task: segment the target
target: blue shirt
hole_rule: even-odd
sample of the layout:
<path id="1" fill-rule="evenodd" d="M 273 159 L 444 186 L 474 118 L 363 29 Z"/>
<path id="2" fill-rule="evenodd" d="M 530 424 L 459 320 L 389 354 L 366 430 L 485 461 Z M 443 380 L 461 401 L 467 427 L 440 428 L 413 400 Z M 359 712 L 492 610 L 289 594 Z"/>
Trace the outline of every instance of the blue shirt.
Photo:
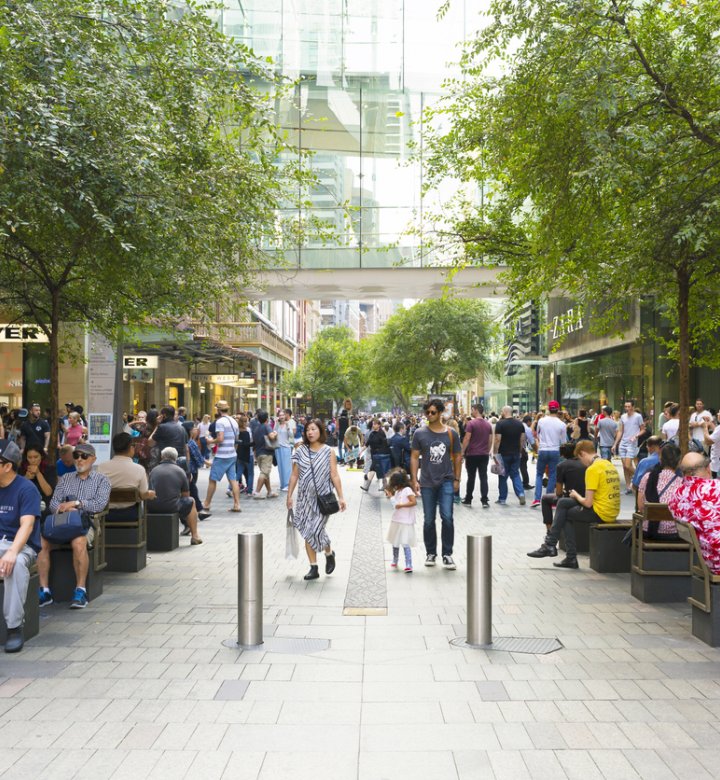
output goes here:
<path id="1" fill-rule="evenodd" d="M 65 463 L 59 458 L 56 463 L 56 471 L 58 478 L 68 473 L 72 473 L 76 472 L 76 468 L 74 464 L 70 466 L 65 465 Z"/>
<path id="2" fill-rule="evenodd" d="M 8 486 L 0 489 L 0 537 L 4 536 L 9 540 L 13 541 L 20 528 L 20 517 L 30 515 L 35 516 L 35 523 L 27 544 L 38 553 L 41 547 L 39 517 L 40 513 L 40 493 L 32 482 L 17 475 Z"/>
<path id="3" fill-rule="evenodd" d="M 632 485 L 638 488 L 643 477 L 651 468 L 659 463 L 659 453 L 650 454 L 639 462 L 632 480 Z"/>

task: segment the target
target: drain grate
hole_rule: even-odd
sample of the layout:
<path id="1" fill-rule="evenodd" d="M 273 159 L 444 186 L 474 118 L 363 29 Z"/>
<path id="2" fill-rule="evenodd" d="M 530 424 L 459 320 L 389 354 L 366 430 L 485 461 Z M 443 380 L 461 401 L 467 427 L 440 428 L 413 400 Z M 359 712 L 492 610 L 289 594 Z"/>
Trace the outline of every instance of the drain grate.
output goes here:
<path id="1" fill-rule="evenodd" d="M 455 646 L 470 649 L 480 649 L 488 651 L 495 651 L 530 654 L 548 654 L 563 648 L 562 643 L 556 638 L 512 637 L 495 637 L 491 645 L 477 646 L 469 645 L 464 637 L 457 637 L 449 642 Z"/>
<path id="2" fill-rule="evenodd" d="M 306 655 L 324 651 L 330 648 L 330 640 L 326 639 L 282 637 L 265 637 L 263 644 L 251 647 L 240 648 L 235 639 L 229 639 L 222 642 L 224 646 L 229 648 L 283 654 L 302 655 Z"/>

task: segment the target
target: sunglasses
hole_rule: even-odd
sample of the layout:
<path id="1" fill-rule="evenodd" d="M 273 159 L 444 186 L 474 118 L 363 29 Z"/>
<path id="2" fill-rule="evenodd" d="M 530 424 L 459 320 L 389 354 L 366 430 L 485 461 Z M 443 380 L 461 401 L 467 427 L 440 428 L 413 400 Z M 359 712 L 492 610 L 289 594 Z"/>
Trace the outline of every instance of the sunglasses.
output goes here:
<path id="1" fill-rule="evenodd" d="M 437 415 L 439 412 L 436 410 L 428 410 L 427 413 L 427 415 Z"/>
<path id="2" fill-rule="evenodd" d="M 86 453 L 76 452 L 74 452 L 72 456 L 74 460 L 81 458 L 84 460 L 86 460 L 93 456 Z"/>

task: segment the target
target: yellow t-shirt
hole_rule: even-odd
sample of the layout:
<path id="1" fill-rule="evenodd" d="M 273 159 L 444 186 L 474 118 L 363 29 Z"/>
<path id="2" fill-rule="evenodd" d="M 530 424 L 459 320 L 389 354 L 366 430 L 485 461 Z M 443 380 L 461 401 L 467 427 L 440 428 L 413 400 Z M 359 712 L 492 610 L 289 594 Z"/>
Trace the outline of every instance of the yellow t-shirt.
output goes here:
<path id="1" fill-rule="evenodd" d="M 619 475 L 614 465 L 610 461 L 597 457 L 585 471 L 585 489 L 594 491 L 593 502 L 593 511 L 605 522 L 611 523 L 616 521 L 620 511 L 620 482 Z"/>

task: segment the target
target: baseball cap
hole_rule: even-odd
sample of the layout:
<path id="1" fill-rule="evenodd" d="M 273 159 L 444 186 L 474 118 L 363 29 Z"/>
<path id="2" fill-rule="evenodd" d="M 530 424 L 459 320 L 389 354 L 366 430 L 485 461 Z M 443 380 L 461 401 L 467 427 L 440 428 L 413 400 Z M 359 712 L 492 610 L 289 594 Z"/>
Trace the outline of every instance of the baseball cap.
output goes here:
<path id="1" fill-rule="evenodd" d="M 93 445 L 89 443 L 85 442 L 81 442 L 75 446 L 74 450 L 75 452 L 84 453 L 92 456 L 96 456 L 96 451 Z"/>
<path id="2" fill-rule="evenodd" d="M 560 404 L 555 400 L 551 400 L 548 404 L 548 410 L 552 412 L 561 410 L 560 409 Z"/>
<path id="3" fill-rule="evenodd" d="M 12 463 L 16 465 L 19 465 L 22 459 L 22 455 L 21 451 L 14 441 L 8 439 L 6 440 L 0 440 L 0 457 L 3 461 Z"/>
<path id="4" fill-rule="evenodd" d="M 66 401 L 65 406 L 68 407 L 74 408 L 74 403 L 72 402 L 67 402 Z"/>
<path id="5" fill-rule="evenodd" d="M 22 408 L 17 411 L 16 415 L 19 419 L 23 419 L 28 417 L 28 410 L 24 408 Z"/>

